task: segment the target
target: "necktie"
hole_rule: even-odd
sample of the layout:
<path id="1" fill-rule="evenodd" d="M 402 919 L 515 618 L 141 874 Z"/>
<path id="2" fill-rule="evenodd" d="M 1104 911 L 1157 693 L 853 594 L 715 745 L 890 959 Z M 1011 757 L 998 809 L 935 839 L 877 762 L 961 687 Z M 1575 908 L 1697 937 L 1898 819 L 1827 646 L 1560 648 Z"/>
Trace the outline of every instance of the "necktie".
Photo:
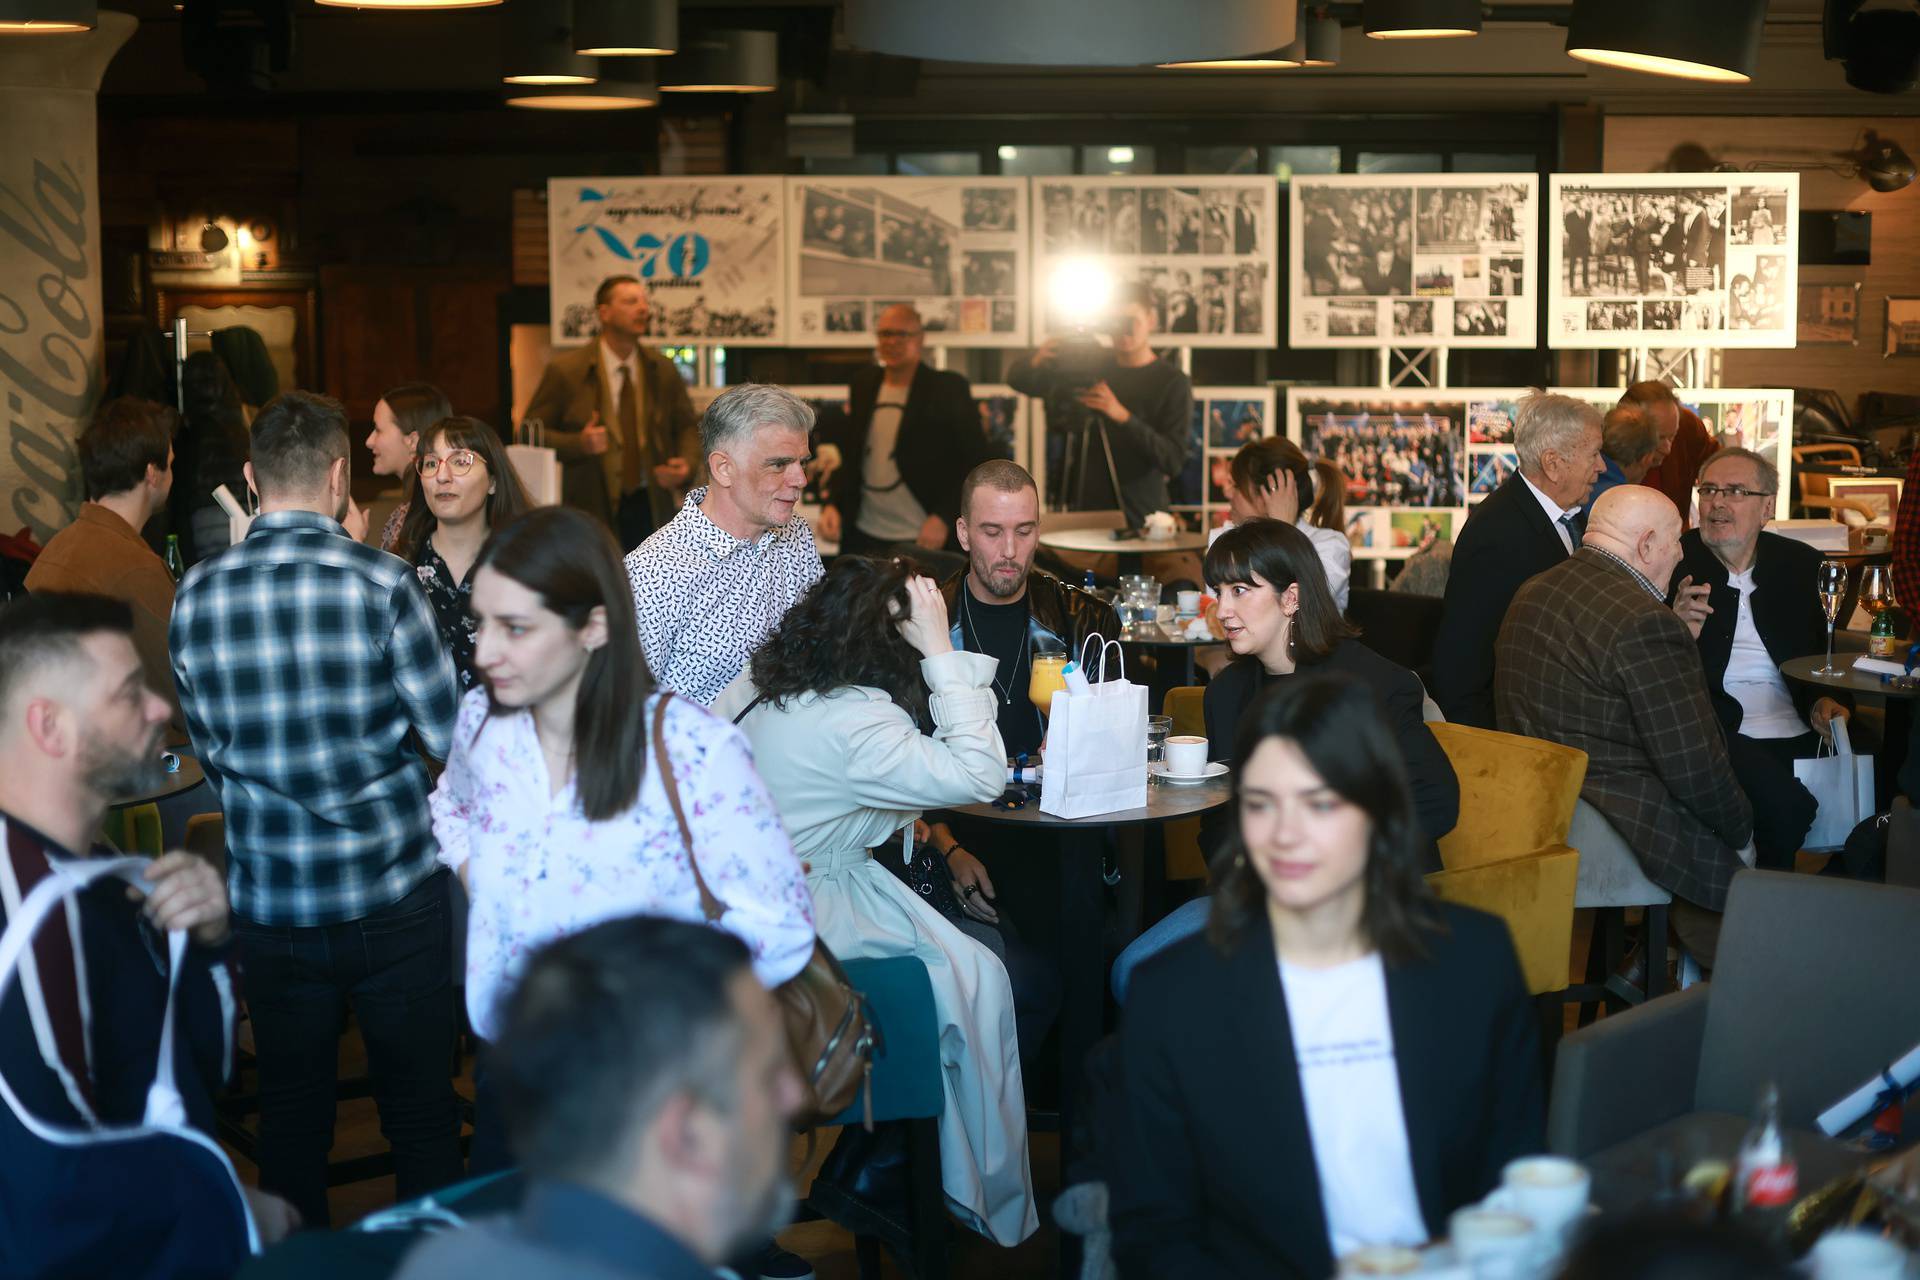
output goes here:
<path id="1" fill-rule="evenodd" d="M 1572 549 L 1577 550 L 1582 546 L 1582 538 L 1573 513 L 1567 513 L 1558 518 L 1558 523 L 1564 527 Z"/>
<path id="2" fill-rule="evenodd" d="M 622 493 L 629 493 L 642 486 L 643 462 L 638 432 L 637 404 L 630 367 L 622 363 L 619 369 L 620 379 L 617 407 L 618 422 L 623 449 L 622 458 Z"/>

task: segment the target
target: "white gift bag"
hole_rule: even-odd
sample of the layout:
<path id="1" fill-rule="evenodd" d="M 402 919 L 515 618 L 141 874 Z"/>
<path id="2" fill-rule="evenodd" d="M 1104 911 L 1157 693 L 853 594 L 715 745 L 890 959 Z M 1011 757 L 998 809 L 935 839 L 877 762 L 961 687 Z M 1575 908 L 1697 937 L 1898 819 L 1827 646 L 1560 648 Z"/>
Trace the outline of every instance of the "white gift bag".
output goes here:
<path id="1" fill-rule="evenodd" d="M 556 451 L 544 445 L 545 425 L 541 419 L 529 418 L 521 423 L 521 433 L 527 442 L 509 444 L 506 448 L 507 457 L 520 479 L 530 501 L 534 506 L 555 505 L 561 501 L 561 470 Z"/>
<path id="2" fill-rule="evenodd" d="M 1102 676 L 1108 672 L 1107 650 L 1122 654 L 1118 677 L 1092 684 L 1089 693 L 1056 692 L 1052 701 L 1047 733 L 1040 808 L 1043 812 L 1065 818 L 1080 818 L 1146 806 L 1148 790 L 1146 750 L 1147 688 L 1126 680 L 1121 647 L 1096 633 L 1088 637 L 1099 657 Z"/>
<path id="3" fill-rule="evenodd" d="M 1832 755 L 1823 742 L 1819 758 L 1795 761 L 1794 775 L 1813 795 L 1819 807 L 1813 825 L 1801 845 L 1805 850 L 1820 852 L 1841 849 L 1857 823 L 1874 814 L 1874 774 L 1872 757 L 1853 753 L 1845 720 L 1837 717 L 1830 724 Z"/>

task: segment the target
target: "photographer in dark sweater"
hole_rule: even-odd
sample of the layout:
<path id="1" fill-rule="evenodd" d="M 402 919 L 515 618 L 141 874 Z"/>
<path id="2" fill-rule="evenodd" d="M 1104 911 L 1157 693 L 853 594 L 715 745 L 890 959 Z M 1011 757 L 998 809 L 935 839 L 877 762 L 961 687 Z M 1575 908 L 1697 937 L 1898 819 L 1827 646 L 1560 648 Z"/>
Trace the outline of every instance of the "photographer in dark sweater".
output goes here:
<path id="1" fill-rule="evenodd" d="M 1111 348 L 1095 347 L 1089 338 L 1049 338 L 1029 359 L 1017 361 L 1009 371 L 1008 382 L 1024 394 L 1045 398 L 1049 424 L 1067 444 L 1064 472 L 1072 477 L 1060 492 L 1069 508 L 1083 510 L 1123 509 L 1129 526 L 1137 526 L 1146 514 L 1170 506 L 1169 480 L 1184 467 L 1190 448 L 1192 384 L 1174 363 L 1157 357 L 1148 343 L 1155 326 L 1151 294 L 1137 282 L 1116 289 Z"/>

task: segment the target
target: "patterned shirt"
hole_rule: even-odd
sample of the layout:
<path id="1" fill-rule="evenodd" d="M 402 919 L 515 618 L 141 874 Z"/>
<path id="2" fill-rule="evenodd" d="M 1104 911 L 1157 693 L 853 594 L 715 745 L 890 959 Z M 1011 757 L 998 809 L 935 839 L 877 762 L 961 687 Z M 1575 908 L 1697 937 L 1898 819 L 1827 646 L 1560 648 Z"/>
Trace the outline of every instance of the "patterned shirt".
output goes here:
<path id="1" fill-rule="evenodd" d="M 445 758 L 460 694 L 453 666 L 411 565 L 349 538 L 337 522 L 309 512 L 279 511 L 257 517 L 241 544 L 194 567 L 180 585 L 170 631 L 174 671 L 194 748 L 226 811 L 231 906 L 238 917 L 263 924 L 309 926 L 356 919 L 402 898 L 435 870 L 435 851 L 427 805 L 428 773 L 422 755 Z"/>
<path id="2" fill-rule="evenodd" d="M 1666 604 L 1666 595 L 1643 573 L 1636 567 L 1617 555 L 1601 547 L 1590 544 L 1583 544 L 1583 549 L 1588 549 L 1623 569 L 1651 596 L 1662 604 Z"/>
<path id="3" fill-rule="evenodd" d="M 477 642 L 477 621 L 469 606 L 473 572 L 471 566 L 464 581 L 455 582 L 449 568 L 429 539 L 424 543 L 414 571 L 435 614 L 442 639 L 455 663 L 456 674 L 463 692 L 475 685 L 474 661 Z"/>
<path id="4" fill-rule="evenodd" d="M 749 541 L 739 540 L 712 522 L 702 511 L 708 488 L 692 489 L 679 513 L 626 557 L 625 566 L 634 591 L 639 634 L 646 661 L 659 684 L 707 706 L 742 672 L 749 658 L 798 599 L 825 573 L 809 525 L 797 516 Z"/>

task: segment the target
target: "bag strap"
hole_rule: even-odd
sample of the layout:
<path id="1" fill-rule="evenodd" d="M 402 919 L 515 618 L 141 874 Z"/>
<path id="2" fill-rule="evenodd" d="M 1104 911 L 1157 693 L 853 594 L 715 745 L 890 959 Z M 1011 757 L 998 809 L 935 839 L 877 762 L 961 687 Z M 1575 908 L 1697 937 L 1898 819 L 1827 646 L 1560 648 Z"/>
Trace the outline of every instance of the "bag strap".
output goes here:
<path id="1" fill-rule="evenodd" d="M 732 723 L 737 726 L 754 710 L 766 700 L 766 694 L 758 693 L 753 698 L 742 710 L 733 717 Z"/>
<path id="2" fill-rule="evenodd" d="M 1125 651 L 1119 640 L 1108 640 L 1100 632 L 1090 632 L 1082 641 L 1079 647 L 1080 670 L 1088 679 L 1090 684 L 1104 683 L 1108 677 L 1107 651 L 1111 649 L 1120 656 L 1120 680 L 1125 681 Z M 1094 678 L 1086 661 L 1087 645 L 1095 641 L 1099 642 L 1096 652 L 1100 665 L 1099 679 Z"/>
<path id="3" fill-rule="evenodd" d="M 696 886 L 700 896 L 703 915 L 709 923 L 717 923 L 725 913 L 725 906 L 710 889 L 699 867 L 692 837 L 665 740 L 665 724 L 668 706 L 674 695 L 663 690 L 652 734 L 655 761 L 676 820 Z"/>

